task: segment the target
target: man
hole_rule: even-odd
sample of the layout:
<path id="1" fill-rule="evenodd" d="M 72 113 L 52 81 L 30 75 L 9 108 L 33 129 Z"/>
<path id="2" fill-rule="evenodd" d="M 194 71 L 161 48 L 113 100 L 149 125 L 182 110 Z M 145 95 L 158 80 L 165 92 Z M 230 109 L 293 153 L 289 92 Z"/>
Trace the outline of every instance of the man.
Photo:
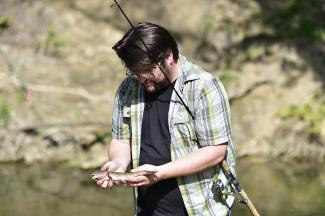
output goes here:
<path id="1" fill-rule="evenodd" d="M 225 184 L 226 180 L 218 164 L 225 158 L 232 170 L 235 164 L 234 149 L 231 136 L 229 106 L 228 100 L 224 89 L 220 81 L 199 67 L 191 63 L 183 56 L 179 54 L 176 42 L 169 32 L 160 26 L 150 23 L 141 23 L 128 31 L 124 36 L 113 48 L 126 68 L 128 77 L 122 82 L 116 94 L 112 124 L 112 134 L 113 138 L 109 146 L 108 153 L 109 161 L 103 165 L 102 170 L 125 172 L 131 165 L 132 171 L 147 170 L 157 170 L 155 174 L 127 178 L 122 181 L 100 180 L 96 183 L 103 187 L 111 187 L 118 184 L 124 184 L 135 187 L 135 215 L 227 215 L 231 204 L 223 202 L 213 193 L 212 188 L 216 176 Z"/>

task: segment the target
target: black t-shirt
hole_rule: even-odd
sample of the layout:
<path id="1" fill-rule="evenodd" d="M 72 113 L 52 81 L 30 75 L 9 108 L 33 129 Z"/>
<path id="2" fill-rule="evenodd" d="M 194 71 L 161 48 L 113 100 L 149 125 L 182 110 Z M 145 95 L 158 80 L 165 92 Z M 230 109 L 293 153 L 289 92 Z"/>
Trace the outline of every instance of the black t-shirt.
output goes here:
<path id="1" fill-rule="evenodd" d="M 161 165 L 171 161 L 170 152 L 170 143 L 171 141 L 168 124 L 168 114 L 170 101 L 173 89 L 171 84 L 163 89 L 150 94 L 146 93 L 145 98 L 146 102 L 143 116 L 141 141 L 140 156 L 140 165 L 146 164 Z M 164 216 L 175 215 L 182 216 L 187 214 L 179 189 L 177 183 L 176 178 L 170 178 L 149 186 L 145 186 L 139 187 L 138 208 L 138 216 Z"/>

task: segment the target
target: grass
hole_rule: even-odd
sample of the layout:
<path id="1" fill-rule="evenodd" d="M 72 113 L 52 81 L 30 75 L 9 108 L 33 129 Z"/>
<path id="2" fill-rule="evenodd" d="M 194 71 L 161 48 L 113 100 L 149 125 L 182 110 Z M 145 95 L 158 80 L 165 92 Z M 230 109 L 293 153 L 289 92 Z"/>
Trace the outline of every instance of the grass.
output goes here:
<path id="1" fill-rule="evenodd" d="M 7 120 L 10 116 L 10 108 L 9 104 L 5 101 L 4 100 L 0 100 L 0 120 Z"/>
<path id="2" fill-rule="evenodd" d="M 43 38 L 45 39 L 37 39 L 35 42 L 35 48 L 37 52 L 41 50 L 45 56 L 49 54 L 55 56 L 59 56 L 62 48 L 65 44 L 64 40 L 60 37 L 54 29 L 52 25 L 49 25 L 47 29 Z"/>
<path id="3" fill-rule="evenodd" d="M 310 101 L 302 105 L 296 106 L 298 105 L 293 105 L 283 109 L 279 110 L 277 114 L 283 119 L 295 118 L 306 123 L 305 131 L 320 138 L 325 122 L 325 97 L 323 96 L 316 96 Z"/>
<path id="4" fill-rule="evenodd" d="M 15 98 L 16 102 L 20 104 L 21 103 L 25 101 L 26 95 L 26 90 L 24 89 L 19 89 L 15 94 Z"/>
<path id="5" fill-rule="evenodd" d="M 280 9 L 270 16 L 263 17 L 264 24 L 272 26 L 276 32 L 278 36 L 289 38 L 296 37 L 301 37 L 313 39 L 323 39 L 325 36 L 325 29 L 323 24 L 318 20 L 314 17 L 320 17 L 315 15 L 315 11 L 320 10 L 322 6 L 321 1 L 313 0 L 291 0 L 290 3 Z"/>
<path id="6" fill-rule="evenodd" d="M 5 29 L 9 27 L 10 19 L 10 17 L 6 16 L 0 16 L 0 29 Z"/>
<path id="7" fill-rule="evenodd" d="M 225 83 L 229 82 L 235 78 L 237 73 L 236 72 L 236 71 L 229 69 L 224 69 L 218 72 L 218 76 L 221 81 Z"/>

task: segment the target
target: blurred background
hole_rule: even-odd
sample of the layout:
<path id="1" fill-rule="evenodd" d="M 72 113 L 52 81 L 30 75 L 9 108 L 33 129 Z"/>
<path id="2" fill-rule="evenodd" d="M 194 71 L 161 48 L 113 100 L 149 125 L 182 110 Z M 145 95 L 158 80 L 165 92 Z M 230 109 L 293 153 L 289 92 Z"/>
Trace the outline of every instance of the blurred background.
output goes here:
<path id="1" fill-rule="evenodd" d="M 103 215 L 131 215 L 133 202 L 130 188 L 119 187 L 109 191 L 100 189 L 90 180 L 90 174 L 107 159 L 106 144 L 110 139 L 112 102 L 115 92 L 125 73 L 119 60 L 111 48 L 130 27 L 117 8 L 109 7 L 114 1 L 94 0 L 0 0 L 0 215 Z M 121 5 L 133 23 L 148 21 L 161 25 L 171 32 L 179 43 L 180 52 L 192 61 L 221 79 L 227 89 L 232 109 L 232 124 L 238 160 L 237 167 L 238 179 L 262 215 L 325 215 L 325 169 L 323 165 L 325 157 L 325 4 L 325 0 L 174 0 L 170 1 L 120 0 Z M 239 203 L 237 198 L 232 215 L 250 215 L 247 209 Z"/>

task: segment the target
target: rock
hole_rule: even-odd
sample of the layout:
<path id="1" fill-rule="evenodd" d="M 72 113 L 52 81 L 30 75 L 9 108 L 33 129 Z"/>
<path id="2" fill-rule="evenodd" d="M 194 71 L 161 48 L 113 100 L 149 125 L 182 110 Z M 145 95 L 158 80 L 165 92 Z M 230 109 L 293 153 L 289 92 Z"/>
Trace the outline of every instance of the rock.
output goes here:
<path id="1" fill-rule="evenodd" d="M 10 18 L 10 25 L 4 29 L 0 29 L 0 101 L 5 101 L 10 107 L 8 119 L 0 119 L 0 161 L 24 161 L 28 163 L 71 160 L 85 168 L 100 166 L 106 159 L 105 147 L 96 134 L 110 130 L 111 116 L 115 91 L 125 75 L 122 64 L 111 48 L 130 27 L 117 8 L 110 8 L 110 3 L 99 0 L 87 1 L 23 1 L 1 0 L 0 5 L 0 14 L 4 14 Z M 271 11 L 266 10 L 271 3 L 262 4 L 258 1 L 218 1 L 206 0 L 202 1 L 184 0 L 166 2 L 162 1 L 135 0 L 119 2 L 133 23 L 148 21 L 159 24 L 170 30 L 179 43 L 180 51 L 192 61 L 214 73 L 218 71 L 224 72 L 226 88 L 230 95 L 242 95 L 232 101 L 233 130 L 238 154 L 242 156 L 254 155 L 295 158 L 305 155 L 324 157 L 324 120 L 322 125 L 320 143 L 309 142 L 308 133 L 301 129 L 309 125 L 305 122 L 296 123 L 295 119 L 285 120 L 277 115 L 278 110 L 294 105 L 299 106 L 321 91 L 324 84 L 324 52 L 323 39 L 301 37 L 297 38 L 293 36 L 288 38 L 276 31 L 278 27 L 264 21 L 263 16 L 277 12 L 274 7 L 269 7 Z M 304 16 L 312 13 L 311 18 L 320 23 L 319 8 L 315 7 L 311 11 L 307 7 Z M 18 128 L 33 128 L 33 134 Z M 31 90 L 31 97 L 26 97 L 27 90 Z M 291 4 L 288 0 L 282 5 Z M 97 126 L 90 122 L 98 122 Z"/>
<path id="2" fill-rule="evenodd" d="M 321 140 L 325 143 L 325 118 L 322 122 L 321 126 L 320 133 Z"/>
<path id="3" fill-rule="evenodd" d="M 84 169 L 86 169 L 97 168 L 101 166 L 108 160 L 107 155 L 107 149 L 105 145 L 96 145 L 92 147 L 88 153 L 83 155 L 81 162 L 80 167 Z"/>

